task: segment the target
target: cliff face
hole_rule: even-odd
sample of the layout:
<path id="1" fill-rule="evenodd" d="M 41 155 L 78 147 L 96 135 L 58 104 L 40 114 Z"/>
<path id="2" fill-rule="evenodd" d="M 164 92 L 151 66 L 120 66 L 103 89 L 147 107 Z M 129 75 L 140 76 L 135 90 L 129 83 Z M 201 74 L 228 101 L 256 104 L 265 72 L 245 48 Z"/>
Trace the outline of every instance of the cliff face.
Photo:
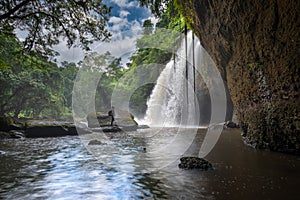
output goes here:
<path id="1" fill-rule="evenodd" d="M 269 148 L 273 150 L 300 154 L 300 99 L 299 95 L 300 77 L 299 55 L 300 51 L 299 39 L 300 19 L 298 15 L 300 11 L 300 3 L 296 0 L 271 0 L 267 1 L 255 0 L 213 0 L 176 0 L 186 19 L 196 34 L 200 38 L 202 45 L 209 53 L 226 79 L 232 100 L 237 111 L 239 120 L 242 127 L 246 142 L 259 148 Z"/>

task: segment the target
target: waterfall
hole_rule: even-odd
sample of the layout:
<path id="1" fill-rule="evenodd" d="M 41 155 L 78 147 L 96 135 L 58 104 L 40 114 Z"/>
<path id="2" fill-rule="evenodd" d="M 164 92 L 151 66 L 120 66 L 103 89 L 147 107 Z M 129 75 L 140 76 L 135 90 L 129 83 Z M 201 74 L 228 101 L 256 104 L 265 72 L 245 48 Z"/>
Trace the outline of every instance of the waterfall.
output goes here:
<path id="1" fill-rule="evenodd" d="M 177 126 L 181 125 L 188 126 L 197 126 L 199 122 L 199 110 L 196 96 L 194 92 L 195 83 L 194 79 L 197 68 L 200 64 L 201 58 L 201 46 L 199 41 L 196 37 L 194 40 L 192 32 L 188 32 L 186 40 L 182 40 L 174 58 L 172 58 L 161 73 L 147 103 L 148 107 L 143 121 L 151 126 Z"/>

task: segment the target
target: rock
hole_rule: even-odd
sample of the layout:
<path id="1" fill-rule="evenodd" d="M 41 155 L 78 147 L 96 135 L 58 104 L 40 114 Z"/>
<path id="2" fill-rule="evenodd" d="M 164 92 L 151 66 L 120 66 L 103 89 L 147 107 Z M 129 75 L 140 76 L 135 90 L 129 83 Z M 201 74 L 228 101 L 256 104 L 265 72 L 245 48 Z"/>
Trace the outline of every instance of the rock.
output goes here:
<path id="1" fill-rule="evenodd" d="M 271 0 L 267 1 L 255 0 L 233 1 L 216 0 L 212 2 L 208 0 L 177 0 L 178 7 L 193 31 L 201 39 L 201 44 L 216 64 L 230 92 L 231 98 L 237 113 L 240 125 L 244 133 L 245 138 L 251 143 L 255 143 L 257 148 L 267 148 L 275 151 L 300 153 L 300 130 L 299 125 L 300 121 L 299 86 L 300 81 L 299 70 L 299 27 L 300 21 L 299 14 L 300 6 L 299 1 L 281 1 Z"/>
<path id="2" fill-rule="evenodd" d="M 180 158 L 180 160 L 181 163 L 177 166 L 180 168 L 185 169 L 195 169 L 208 170 L 213 169 L 212 166 L 212 164 L 206 160 L 202 158 L 196 157 L 184 157 Z"/>
<path id="3" fill-rule="evenodd" d="M 108 127 L 103 127 L 102 130 L 104 132 L 119 132 L 123 130 L 121 129 L 117 126 L 111 126 L 113 127 L 110 126 Z"/>
<path id="4" fill-rule="evenodd" d="M 8 117 L 0 117 L 0 131 L 7 131 L 11 130 L 10 127 L 10 125 L 14 123 L 14 120 L 12 118 Z"/>
<path id="5" fill-rule="evenodd" d="M 25 128 L 23 124 L 18 124 L 14 122 L 14 123 L 9 125 L 9 129 L 12 130 L 24 130 L 24 128 Z"/>
<path id="6" fill-rule="evenodd" d="M 26 122 L 25 135 L 25 136 L 30 138 L 41 137 L 56 137 L 70 135 L 78 135 L 74 124 L 70 122 L 48 121 L 32 120 Z"/>
<path id="7" fill-rule="evenodd" d="M 148 125 L 138 125 L 138 129 L 145 129 L 150 128 Z"/>
<path id="8" fill-rule="evenodd" d="M 102 143 L 101 141 L 97 140 L 92 140 L 90 141 L 89 141 L 88 145 L 102 145 L 107 143 Z"/>
<path id="9" fill-rule="evenodd" d="M 90 128 L 96 128 L 103 127 L 103 131 L 106 132 L 111 132 L 123 130 L 124 131 L 133 131 L 137 130 L 138 126 L 137 122 L 134 119 L 133 115 L 126 111 L 115 109 L 115 119 L 114 124 L 116 124 L 119 128 L 120 129 L 110 127 L 111 121 L 111 117 L 105 112 L 101 112 L 91 113 L 87 116 L 88 126 Z"/>
<path id="10" fill-rule="evenodd" d="M 111 124 L 111 117 L 105 112 L 95 112 L 97 113 L 92 113 L 88 114 L 87 119 L 88 123 L 88 127 L 90 128 L 94 128 L 103 127 L 107 126 Z"/>
<path id="11" fill-rule="evenodd" d="M 136 131 L 138 129 L 138 125 L 122 125 L 118 127 L 123 131 Z"/>
<path id="12" fill-rule="evenodd" d="M 238 125 L 235 123 L 231 121 L 227 121 L 227 123 L 226 121 L 224 125 L 225 127 L 226 128 L 240 128 L 239 125 Z"/>

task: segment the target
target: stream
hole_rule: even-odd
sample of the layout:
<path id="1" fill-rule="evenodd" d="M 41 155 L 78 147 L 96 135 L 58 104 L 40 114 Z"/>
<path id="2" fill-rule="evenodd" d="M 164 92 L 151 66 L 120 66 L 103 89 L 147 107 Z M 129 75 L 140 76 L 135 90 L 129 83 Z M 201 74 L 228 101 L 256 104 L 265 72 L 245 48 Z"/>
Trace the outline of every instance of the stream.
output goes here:
<path id="1" fill-rule="evenodd" d="M 184 152 L 175 151 L 171 149 L 170 143 L 181 148 L 182 144 L 179 139 L 174 139 L 178 134 L 178 129 L 174 128 L 151 128 L 131 132 L 127 132 L 125 136 L 109 135 L 101 145 L 86 145 L 89 140 L 97 138 L 102 133 L 95 133 L 86 135 L 51 138 L 21 139 L 17 140 L 8 139 L 0 141 L 0 199 L 118 199 L 297 199 L 300 195 L 300 157 L 291 155 L 254 149 L 244 145 L 241 139 L 240 130 L 236 129 L 223 131 L 219 140 L 212 151 L 205 158 L 213 164 L 214 170 L 207 171 L 178 169 L 179 159 L 182 155 L 193 155 L 198 152 L 205 133 L 205 129 L 185 129 L 187 137 L 190 131 L 197 131 L 197 136 Z"/>

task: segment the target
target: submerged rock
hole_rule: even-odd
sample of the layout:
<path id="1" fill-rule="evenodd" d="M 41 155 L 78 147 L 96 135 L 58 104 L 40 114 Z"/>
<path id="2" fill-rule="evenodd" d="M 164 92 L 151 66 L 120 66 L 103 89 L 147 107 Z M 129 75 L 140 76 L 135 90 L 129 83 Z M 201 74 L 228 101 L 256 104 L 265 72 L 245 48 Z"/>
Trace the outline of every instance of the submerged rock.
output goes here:
<path id="1" fill-rule="evenodd" d="M 89 141 L 88 145 L 102 145 L 107 143 L 102 143 L 101 141 L 97 140 L 92 140 L 90 141 Z"/>
<path id="2" fill-rule="evenodd" d="M 196 157 L 184 157 L 180 158 L 180 160 L 181 163 L 177 166 L 180 168 L 185 169 L 197 169 L 208 170 L 212 169 L 212 164 L 206 160 L 202 158 Z"/>

